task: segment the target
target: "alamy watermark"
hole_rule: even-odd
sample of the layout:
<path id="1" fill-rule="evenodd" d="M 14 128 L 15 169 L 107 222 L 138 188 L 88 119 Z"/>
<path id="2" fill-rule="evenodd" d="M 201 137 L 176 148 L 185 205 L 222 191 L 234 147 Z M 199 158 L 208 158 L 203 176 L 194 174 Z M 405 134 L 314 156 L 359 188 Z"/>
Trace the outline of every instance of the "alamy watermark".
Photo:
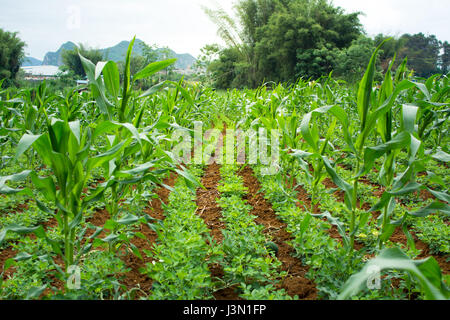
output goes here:
<path id="1" fill-rule="evenodd" d="M 366 283 L 368 289 L 373 290 L 380 290 L 381 288 L 381 270 L 379 266 L 376 265 L 372 265 L 367 268 L 366 272 L 368 276 Z"/>
<path id="2" fill-rule="evenodd" d="M 81 8 L 76 5 L 72 5 L 67 7 L 67 12 L 68 16 L 66 21 L 66 25 L 67 29 L 72 30 L 76 30 L 81 28 Z"/>
<path id="3" fill-rule="evenodd" d="M 178 142 L 174 147 L 171 152 L 174 161 L 178 163 L 191 164 L 211 164 L 215 162 L 218 164 L 249 164 L 254 165 L 258 164 L 263 166 L 261 173 L 264 175 L 273 175 L 278 173 L 280 169 L 280 132 L 274 129 L 269 131 L 264 128 L 259 128 L 257 131 L 253 129 L 244 130 L 226 129 L 224 133 L 217 129 L 211 129 L 203 132 L 203 122 L 194 122 L 194 128 L 193 132 L 188 130 L 178 129 L 173 132 L 172 139 Z"/>
<path id="4" fill-rule="evenodd" d="M 66 284 L 68 289 L 73 290 L 79 290 L 81 287 L 81 268 L 75 265 L 70 265 L 72 266 L 69 266 L 67 271 L 68 277 Z"/>

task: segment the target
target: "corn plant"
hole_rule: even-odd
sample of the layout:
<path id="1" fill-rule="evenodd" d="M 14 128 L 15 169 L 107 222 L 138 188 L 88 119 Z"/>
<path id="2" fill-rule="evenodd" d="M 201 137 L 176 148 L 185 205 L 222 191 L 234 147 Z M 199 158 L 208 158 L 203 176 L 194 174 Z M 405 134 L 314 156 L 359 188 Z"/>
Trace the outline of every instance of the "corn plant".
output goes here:
<path id="1" fill-rule="evenodd" d="M 91 248 L 87 245 L 81 250 L 75 253 L 75 247 L 80 245 L 82 239 L 77 238 L 78 228 L 87 205 L 98 199 L 95 193 L 90 196 L 82 197 L 83 190 L 88 187 L 88 183 L 92 170 L 115 158 L 121 150 L 131 143 L 132 139 L 125 140 L 104 152 L 96 152 L 92 153 L 91 149 L 102 134 L 111 131 L 115 127 L 88 125 L 82 126 L 79 120 L 70 122 L 65 119 L 49 118 L 47 122 L 47 132 L 38 135 L 28 134 L 23 135 L 16 149 L 16 159 L 32 147 L 37 153 L 42 161 L 52 172 L 52 176 L 40 177 L 34 172 L 28 170 L 21 173 L 0 179 L 0 192 L 8 194 L 17 193 L 25 193 L 33 197 L 33 192 L 29 188 L 15 189 L 6 186 L 7 181 L 19 181 L 30 175 L 35 188 L 48 202 L 53 204 L 57 209 L 55 216 L 64 238 L 62 245 L 48 238 L 42 226 L 30 228 L 24 228 L 14 225 L 5 227 L 0 234 L 0 243 L 4 238 L 6 232 L 11 231 L 21 233 L 27 233 L 34 232 L 38 237 L 45 238 L 52 246 L 55 252 L 63 257 L 66 269 L 75 263 Z M 36 198 L 36 202 L 41 210 L 51 214 L 54 212 Z"/>
<path id="2" fill-rule="evenodd" d="M 357 217 L 358 184 L 360 176 L 362 175 L 361 169 L 364 164 L 364 160 L 372 160 L 364 156 L 364 152 L 368 138 L 375 129 L 377 124 L 377 120 L 386 115 L 392 107 L 397 96 L 403 91 L 413 86 L 412 83 L 406 80 L 399 83 L 392 92 L 385 100 L 381 99 L 377 102 L 373 94 L 373 82 L 375 71 L 375 63 L 377 54 L 384 42 L 383 41 L 376 49 L 372 56 L 364 76 L 360 83 L 357 95 L 357 108 L 359 124 L 359 132 L 355 137 L 350 130 L 350 122 L 351 116 L 346 113 L 344 109 L 339 106 L 324 107 L 314 110 L 315 113 L 327 113 L 337 119 L 341 125 L 345 143 L 348 145 L 343 151 L 353 154 L 356 160 L 356 164 L 352 181 L 347 182 L 336 173 L 327 156 L 322 154 L 321 157 L 326 170 L 335 184 L 345 192 L 345 203 L 351 217 L 349 227 L 350 231 L 350 246 L 354 247 L 354 238 L 359 226 L 367 220 L 368 216 Z M 305 117 L 303 124 L 304 129 L 302 133 L 305 140 L 312 146 L 317 145 L 317 129 L 312 134 L 309 128 L 311 120 L 311 115 Z"/>
<path id="3" fill-rule="evenodd" d="M 376 257 L 368 262 L 361 271 L 351 276 L 343 287 L 338 299 L 342 300 L 350 298 L 367 287 L 367 283 L 377 274 L 381 277 L 381 272 L 385 270 L 399 270 L 407 273 L 418 282 L 426 299 L 431 300 L 448 300 L 450 297 L 450 292 L 443 280 L 442 274 L 439 266 L 436 260 L 431 257 L 421 260 L 412 260 L 398 248 L 390 248 L 384 250 Z"/>

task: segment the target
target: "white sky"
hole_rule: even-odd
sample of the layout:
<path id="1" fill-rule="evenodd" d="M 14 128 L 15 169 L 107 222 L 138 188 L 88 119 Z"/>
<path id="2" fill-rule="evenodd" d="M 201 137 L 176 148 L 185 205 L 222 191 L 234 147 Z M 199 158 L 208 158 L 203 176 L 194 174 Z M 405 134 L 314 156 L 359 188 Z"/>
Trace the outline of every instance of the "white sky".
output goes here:
<path id="1" fill-rule="evenodd" d="M 201 9 L 201 5 L 213 6 L 214 0 L 62 0 L 0 0 L 0 27 L 8 31 L 18 31 L 21 38 L 27 43 L 26 54 L 39 59 L 43 58 L 46 52 L 55 51 L 66 41 L 80 42 L 95 48 L 103 48 L 112 46 L 123 40 L 131 40 L 134 35 L 148 43 L 160 46 L 167 46 L 179 53 L 190 53 L 196 57 L 205 44 L 222 42 L 217 36 L 215 27 Z M 334 0 L 334 4 L 343 8 L 348 12 L 362 11 L 367 15 L 359 17 L 369 35 L 374 35 L 380 32 L 396 35 L 421 32 L 428 34 L 434 34 L 441 40 L 450 40 L 449 18 L 450 14 L 450 0 Z M 234 0 L 217 0 L 230 13 Z"/>

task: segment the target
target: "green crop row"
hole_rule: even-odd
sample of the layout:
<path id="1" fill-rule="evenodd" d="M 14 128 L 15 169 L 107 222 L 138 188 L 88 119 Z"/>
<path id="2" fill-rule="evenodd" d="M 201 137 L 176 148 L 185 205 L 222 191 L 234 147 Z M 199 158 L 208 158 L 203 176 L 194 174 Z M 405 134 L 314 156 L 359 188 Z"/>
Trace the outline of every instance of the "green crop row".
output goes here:
<path id="1" fill-rule="evenodd" d="M 207 226 L 204 222 L 196 213 L 197 207 L 195 201 L 195 190 L 189 188 L 183 179 L 179 179 L 169 196 L 169 203 L 164 211 L 166 218 L 160 223 L 155 225 L 155 230 L 158 236 L 158 243 L 152 252 L 146 252 L 147 255 L 152 257 L 153 261 L 146 266 L 145 272 L 153 281 L 153 286 L 149 298 L 157 300 L 164 299 L 175 300 L 212 299 L 213 285 L 208 265 L 214 261 L 215 249 L 207 244 L 206 240 L 211 240 Z M 201 176 L 202 170 L 196 168 L 189 171 L 197 178 Z"/>
<path id="2" fill-rule="evenodd" d="M 240 295 L 244 299 L 257 300 L 278 300 L 290 298 L 283 289 L 276 291 L 275 285 L 286 273 L 279 271 L 281 263 L 266 244 L 272 240 L 263 234 L 264 226 L 255 223 L 256 216 L 250 214 L 252 207 L 244 202 L 243 197 L 247 192 L 241 177 L 237 175 L 238 165 L 225 165 L 220 168 L 221 180 L 217 190 L 222 194 L 217 204 L 222 208 L 223 220 L 226 224 L 226 229 L 222 230 L 223 236 L 222 248 L 224 255 L 222 264 L 225 274 L 223 280 L 227 286 L 239 285 Z"/>

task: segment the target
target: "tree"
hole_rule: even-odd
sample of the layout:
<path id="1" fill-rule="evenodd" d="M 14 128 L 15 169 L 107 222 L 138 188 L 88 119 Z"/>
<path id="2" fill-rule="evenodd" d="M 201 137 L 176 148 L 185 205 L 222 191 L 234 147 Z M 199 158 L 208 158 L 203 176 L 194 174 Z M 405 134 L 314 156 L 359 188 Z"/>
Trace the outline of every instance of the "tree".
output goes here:
<path id="1" fill-rule="evenodd" d="M 142 42 L 140 43 L 142 50 L 142 55 L 145 59 L 145 64 L 147 65 L 149 64 L 157 61 L 159 56 L 157 50 L 156 51 L 157 47 L 156 45 L 148 45 L 144 42 Z"/>
<path id="2" fill-rule="evenodd" d="M 162 61 L 175 58 L 174 52 L 169 48 L 168 47 L 164 47 L 159 50 L 160 51 L 159 56 L 161 61 Z M 170 79 L 169 78 L 169 73 L 170 75 L 173 71 L 175 67 L 175 65 L 173 64 L 165 68 L 166 80 Z"/>
<path id="3" fill-rule="evenodd" d="M 0 79 L 6 79 L 3 85 L 6 85 L 14 83 L 17 73 L 19 72 L 21 63 L 24 57 L 24 51 L 25 43 L 17 36 L 18 32 L 10 32 L 0 29 Z"/>
<path id="4" fill-rule="evenodd" d="M 101 51 L 96 49 L 85 48 L 82 44 L 79 44 L 79 47 L 72 50 L 63 50 L 62 55 L 63 66 L 62 69 L 64 70 L 68 70 L 72 72 L 76 75 L 84 78 L 86 75 L 80 59 L 79 54 L 93 62 L 95 65 L 98 62 L 103 60 L 103 55 Z"/>
<path id="5" fill-rule="evenodd" d="M 215 44 L 210 45 L 205 45 L 202 49 L 201 47 L 201 52 L 196 61 L 193 67 L 201 81 L 203 82 L 207 82 L 211 85 L 211 65 L 213 61 L 217 59 L 219 55 L 220 49 L 219 45 Z"/>
<path id="6" fill-rule="evenodd" d="M 442 53 L 439 60 L 441 72 L 444 74 L 446 74 L 450 72 L 450 45 L 446 40 L 442 45 L 443 52 Z"/>
<path id="7" fill-rule="evenodd" d="M 381 67 L 385 72 L 388 69 L 391 61 L 394 56 L 400 57 L 404 55 L 405 46 L 408 40 L 404 37 L 397 38 L 382 34 L 378 34 L 374 39 L 374 48 L 378 47 L 385 39 L 391 38 L 391 40 L 385 42 L 382 48 L 379 52 L 379 56 Z M 397 58 L 394 65 L 395 70 L 403 60 Z"/>
<path id="8" fill-rule="evenodd" d="M 214 86 L 220 89 L 224 89 L 232 87 L 238 87 L 240 85 L 236 79 L 237 75 L 237 68 L 238 64 L 241 59 L 239 52 L 236 48 L 227 48 L 220 51 L 219 59 L 212 62 L 210 68 L 212 76 L 215 82 Z"/>
<path id="9" fill-rule="evenodd" d="M 408 58 L 408 66 L 415 71 L 415 74 L 420 77 L 429 77 L 434 74 L 439 72 L 438 63 L 441 46 L 441 42 L 437 39 L 435 35 L 425 36 L 422 32 L 414 35 L 406 34 L 402 36 L 406 41 L 405 48 L 401 53 L 399 61 L 403 60 L 404 56 Z"/>
<path id="10" fill-rule="evenodd" d="M 271 80 L 280 81 L 295 81 L 297 77 L 317 78 L 328 73 L 332 70 L 338 51 L 347 48 L 362 32 L 359 20 L 359 13 L 345 14 L 343 9 L 334 6 L 325 0 L 296 0 L 288 2 L 286 6 L 281 6 L 271 17 L 267 25 L 263 27 L 263 33 L 257 53 L 258 66 L 262 67 L 267 64 L 265 73 L 269 72 L 269 68 L 273 72 Z"/>
<path id="11" fill-rule="evenodd" d="M 337 55 L 335 63 L 334 74 L 345 79 L 349 82 L 354 83 L 358 81 L 363 77 L 368 64 L 371 58 L 373 51 L 377 47 L 373 45 L 378 41 L 374 40 L 366 36 L 362 35 L 356 40 L 354 40 L 349 48 L 341 50 Z M 377 69 L 381 69 L 380 59 L 377 59 Z M 381 73 L 378 71 L 377 77 L 381 77 Z M 388 62 L 390 61 L 395 53 L 394 51 Z M 390 40 L 384 44 L 387 44 L 395 40 Z M 389 48 L 393 48 L 388 46 L 387 46 Z"/>
<path id="12" fill-rule="evenodd" d="M 362 31 L 358 13 L 345 14 L 342 8 L 335 7 L 327 0 L 240 0 L 235 7 L 240 26 L 221 10 L 209 10 L 208 14 L 218 27 L 219 33 L 228 45 L 229 49 L 233 48 L 235 53 L 240 53 L 237 57 L 229 51 L 221 53 L 221 57 L 218 61 L 228 64 L 222 68 L 216 65 L 216 71 L 224 69 L 228 75 L 234 73 L 236 77 L 232 82 L 241 86 L 256 87 L 267 81 L 283 82 L 288 81 L 294 82 L 299 77 L 312 77 L 316 78 L 329 73 L 332 69 L 339 51 L 351 45 L 352 41 L 358 38 Z M 230 58 L 235 59 L 234 68 L 230 68 Z M 221 85 L 225 84 L 220 80 Z"/>

